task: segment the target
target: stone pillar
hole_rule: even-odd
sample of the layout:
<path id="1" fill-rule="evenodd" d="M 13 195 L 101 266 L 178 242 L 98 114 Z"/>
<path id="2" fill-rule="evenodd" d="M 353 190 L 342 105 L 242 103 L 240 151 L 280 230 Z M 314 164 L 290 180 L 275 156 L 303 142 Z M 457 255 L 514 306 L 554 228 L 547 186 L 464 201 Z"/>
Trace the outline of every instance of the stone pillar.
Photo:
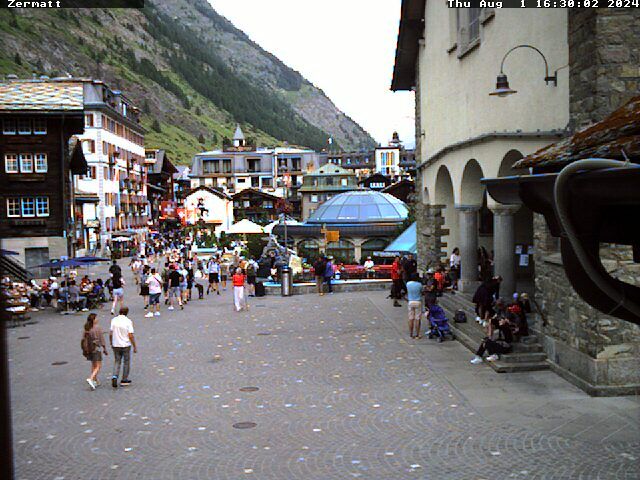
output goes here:
<path id="1" fill-rule="evenodd" d="M 459 222 L 459 234 L 458 238 L 461 258 L 461 277 L 458 285 L 461 292 L 471 292 L 477 288 L 478 283 L 478 264 L 477 260 L 478 238 L 478 213 L 480 206 L 464 205 L 455 207 L 458 212 Z"/>
<path id="2" fill-rule="evenodd" d="M 500 290 L 501 297 L 509 299 L 516 290 L 516 267 L 515 244 L 515 234 L 514 215 L 520 207 L 519 205 L 499 205 L 491 207 L 494 217 L 494 274 L 502 277 L 503 279 Z"/>

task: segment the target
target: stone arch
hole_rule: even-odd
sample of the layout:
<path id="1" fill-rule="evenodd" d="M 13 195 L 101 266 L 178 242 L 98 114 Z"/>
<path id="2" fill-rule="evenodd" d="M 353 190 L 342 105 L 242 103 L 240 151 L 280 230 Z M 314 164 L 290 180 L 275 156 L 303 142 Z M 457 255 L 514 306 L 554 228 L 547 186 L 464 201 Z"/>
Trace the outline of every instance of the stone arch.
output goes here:
<path id="1" fill-rule="evenodd" d="M 484 177 L 483 171 L 478 161 L 474 159 L 470 159 L 465 166 L 462 175 L 460 187 L 460 204 L 467 206 L 482 206 L 486 189 L 480 180 Z"/>
<path id="2" fill-rule="evenodd" d="M 446 234 L 441 235 L 442 247 L 448 257 L 457 243 L 458 227 L 458 216 L 455 207 L 455 193 L 454 186 L 451 175 L 448 168 L 443 164 L 439 169 L 436 176 L 435 189 L 435 203 L 442 208 L 442 216 L 444 220 L 443 229 Z"/>
<path id="3" fill-rule="evenodd" d="M 513 164 L 525 156 L 519 151 L 515 149 L 511 149 L 504 156 L 500 164 L 498 172 L 498 177 L 503 177 L 517 175 L 527 174 L 528 170 L 525 168 L 516 169 L 512 168 Z"/>

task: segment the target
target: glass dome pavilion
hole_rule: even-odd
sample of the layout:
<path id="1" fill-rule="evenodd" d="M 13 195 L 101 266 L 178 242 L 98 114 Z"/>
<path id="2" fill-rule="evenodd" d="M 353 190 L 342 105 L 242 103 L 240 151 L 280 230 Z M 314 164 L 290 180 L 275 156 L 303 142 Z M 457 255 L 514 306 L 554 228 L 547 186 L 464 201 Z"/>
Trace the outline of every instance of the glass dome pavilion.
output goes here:
<path id="1" fill-rule="evenodd" d="M 325 224 L 366 224 L 379 223 L 383 224 L 394 223 L 402 223 L 408 216 L 407 206 L 400 200 L 386 193 L 368 190 L 358 190 L 343 193 L 335 196 L 323 203 L 308 219 L 305 223 L 310 225 Z"/>
<path id="2" fill-rule="evenodd" d="M 393 196 L 383 192 L 368 190 L 355 190 L 336 195 L 320 205 L 303 224 L 288 226 L 287 235 L 289 245 L 297 250 L 300 256 L 309 260 L 322 253 L 333 256 L 336 260 L 348 263 L 362 262 L 369 256 L 374 256 L 385 249 L 390 242 L 397 237 L 401 228 L 409 213 L 405 203 Z M 326 230 L 339 231 L 339 242 L 325 242 L 325 234 Z M 282 240 L 284 233 L 283 225 L 276 225 L 272 232 Z"/>

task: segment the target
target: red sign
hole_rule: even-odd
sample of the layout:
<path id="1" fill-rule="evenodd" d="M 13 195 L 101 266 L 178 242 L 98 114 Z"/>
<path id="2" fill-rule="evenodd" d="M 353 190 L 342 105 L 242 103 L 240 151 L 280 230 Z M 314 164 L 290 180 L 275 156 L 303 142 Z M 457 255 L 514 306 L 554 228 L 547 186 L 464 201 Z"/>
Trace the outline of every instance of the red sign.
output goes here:
<path id="1" fill-rule="evenodd" d="M 161 218 L 169 218 L 174 219 L 178 217 L 178 211 L 177 202 L 173 201 L 162 201 L 160 210 Z"/>
<path id="2" fill-rule="evenodd" d="M 186 216 L 186 212 L 184 208 L 177 208 L 176 211 L 182 225 L 186 225 L 186 220 L 187 220 Z"/>

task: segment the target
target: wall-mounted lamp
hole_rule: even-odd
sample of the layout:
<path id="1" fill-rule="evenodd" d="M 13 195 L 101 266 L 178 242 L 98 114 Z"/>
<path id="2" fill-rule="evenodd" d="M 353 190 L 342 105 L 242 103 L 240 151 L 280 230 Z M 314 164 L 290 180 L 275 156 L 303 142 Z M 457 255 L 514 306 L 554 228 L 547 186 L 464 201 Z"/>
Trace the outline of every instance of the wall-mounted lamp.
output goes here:
<path id="1" fill-rule="evenodd" d="M 524 44 L 522 45 L 518 45 L 510 49 L 504 56 L 501 63 L 500 74 L 497 76 L 496 89 L 488 95 L 504 97 L 508 95 L 517 93 L 518 92 L 510 88 L 507 76 L 503 71 L 504 63 L 508 55 L 515 50 L 521 48 L 529 48 L 534 50 L 540 54 L 544 62 L 545 68 L 545 75 L 544 80 L 547 85 L 551 82 L 553 82 L 553 86 L 557 86 L 557 69 L 552 77 L 549 74 L 549 70 L 546 58 L 540 50 L 533 46 Z"/>

